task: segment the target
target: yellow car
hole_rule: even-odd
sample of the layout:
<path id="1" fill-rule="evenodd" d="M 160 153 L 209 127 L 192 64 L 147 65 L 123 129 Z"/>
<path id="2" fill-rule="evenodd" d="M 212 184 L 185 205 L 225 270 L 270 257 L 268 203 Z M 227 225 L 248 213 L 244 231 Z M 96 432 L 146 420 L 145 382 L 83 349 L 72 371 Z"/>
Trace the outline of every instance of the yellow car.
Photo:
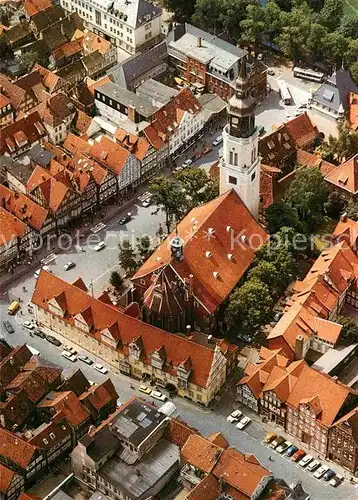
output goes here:
<path id="1" fill-rule="evenodd" d="M 139 389 L 138 389 L 139 391 L 149 395 L 150 393 L 151 395 L 152 390 L 148 387 L 145 385 L 140 385 Z"/>
<path id="2" fill-rule="evenodd" d="M 276 433 L 272 432 L 270 432 L 265 436 L 264 441 L 265 443 L 269 443 L 275 439 L 277 437 Z"/>

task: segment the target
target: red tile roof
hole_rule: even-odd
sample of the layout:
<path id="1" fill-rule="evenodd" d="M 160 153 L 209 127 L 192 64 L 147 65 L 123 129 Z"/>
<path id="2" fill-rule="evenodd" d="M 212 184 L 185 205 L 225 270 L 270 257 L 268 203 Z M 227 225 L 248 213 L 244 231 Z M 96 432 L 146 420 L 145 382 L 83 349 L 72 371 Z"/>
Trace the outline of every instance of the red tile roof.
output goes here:
<path id="1" fill-rule="evenodd" d="M 208 474 L 212 471 L 224 449 L 214 444 L 207 439 L 196 434 L 193 435 L 189 436 L 181 451 L 181 455 L 183 460 L 204 472 Z"/>
<path id="2" fill-rule="evenodd" d="M 351 158 L 343 163 L 334 170 L 327 175 L 326 174 L 325 180 L 329 183 L 334 185 L 354 195 L 358 194 L 358 153 Z"/>
<path id="3" fill-rule="evenodd" d="M 272 476 L 271 472 L 260 465 L 260 464 L 254 455 L 250 454 L 242 454 L 233 448 L 229 448 L 224 450 L 213 470 L 213 475 L 219 479 L 220 478 L 228 485 L 251 498 L 260 483 L 268 477 Z"/>
<path id="4" fill-rule="evenodd" d="M 60 419 L 56 419 L 50 422 L 39 432 L 28 441 L 32 445 L 46 450 L 50 450 L 58 445 L 72 434 L 72 430 L 71 426 L 67 423 L 65 419 Z"/>
<path id="5" fill-rule="evenodd" d="M 117 142 L 127 150 L 133 154 L 139 161 L 143 160 L 147 154 L 150 147 L 150 145 L 146 140 L 135 135 L 131 134 L 124 130 L 119 127 L 115 133 L 115 138 Z"/>
<path id="6" fill-rule="evenodd" d="M 81 134 L 85 134 L 87 131 L 93 119 L 84 112 L 80 110 L 77 110 L 77 113 L 75 121 L 75 127 L 77 131 Z"/>
<path id="7" fill-rule="evenodd" d="M 0 108 L 3 108 L 7 106 L 12 103 L 11 102 L 10 99 L 6 97 L 3 93 L 0 93 Z"/>
<path id="8" fill-rule="evenodd" d="M 337 168 L 336 165 L 330 163 L 322 159 L 321 157 L 303 150 L 298 148 L 297 153 L 297 164 L 305 167 L 314 168 L 314 167 L 319 168 L 323 176 L 327 175 Z"/>
<path id="9" fill-rule="evenodd" d="M 1 360 L 0 365 L 0 381 L 2 385 L 6 386 L 10 381 L 14 379 L 20 371 L 23 366 L 29 361 L 32 355 L 26 344 L 24 344 L 14 348 Z"/>
<path id="10" fill-rule="evenodd" d="M 90 53 L 98 50 L 102 55 L 106 55 L 113 48 L 110 42 L 102 37 L 90 31 L 87 31 L 83 39 L 83 48 L 86 53 Z"/>
<path id="11" fill-rule="evenodd" d="M 119 342 L 118 351 L 128 353 L 129 344 L 136 341 L 141 343 L 143 351 L 142 356 L 143 362 L 149 364 L 151 360 L 150 356 L 154 351 L 164 348 L 166 359 L 166 365 L 165 369 L 175 371 L 179 365 L 189 358 L 191 362 L 191 372 L 188 380 L 205 388 L 212 367 L 215 343 L 211 346 L 204 346 L 188 338 L 166 332 L 149 324 L 144 323 L 130 316 L 125 315 L 122 311 L 115 307 L 100 301 L 76 286 L 69 284 L 52 274 L 42 270 L 37 281 L 32 300 L 35 305 L 47 311 L 49 301 L 56 300 L 61 296 L 65 299 L 63 306 L 66 310 L 64 320 L 73 326 L 75 316 L 90 307 L 95 328 L 89 333 L 101 343 L 101 332 L 105 329 L 117 324 L 118 328 L 115 340 Z"/>
<path id="12" fill-rule="evenodd" d="M 14 83 L 9 80 L 4 74 L 0 74 L 0 85 L 2 92 L 10 101 L 14 109 L 17 110 L 25 99 L 26 91 L 21 88 Z"/>
<path id="13" fill-rule="evenodd" d="M 71 133 L 69 133 L 66 138 L 63 145 L 64 148 L 74 154 L 79 153 L 83 154 L 87 153 L 91 150 L 91 146 L 87 141 L 80 137 L 78 137 Z"/>
<path id="14" fill-rule="evenodd" d="M 318 131 L 317 126 L 313 125 L 309 117 L 306 112 L 288 121 L 285 125 L 291 135 L 299 147 L 302 148 L 311 144 L 318 136 Z"/>
<path id="15" fill-rule="evenodd" d="M 181 448 L 183 447 L 189 437 L 194 434 L 198 434 L 198 432 L 190 427 L 184 422 L 182 422 L 173 418 L 169 420 L 168 425 L 165 432 L 166 432 L 165 437 L 171 442 L 177 445 Z"/>
<path id="16" fill-rule="evenodd" d="M 55 212 L 59 210 L 66 197 L 71 190 L 66 182 L 62 179 L 58 180 L 48 171 L 37 165 L 27 183 L 26 188 L 30 193 L 38 189 L 43 197 L 46 201 L 48 208 Z"/>
<path id="17" fill-rule="evenodd" d="M 102 136 L 100 141 L 95 141 L 90 150 L 89 154 L 98 162 L 106 167 L 113 172 L 118 176 L 120 175 L 130 155 L 129 151 L 120 145 L 112 141 L 106 136 Z"/>
<path id="18" fill-rule="evenodd" d="M 212 474 L 208 474 L 190 491 L 186 497 L 186 500 L 216 500 L 220 497 L 220 493 L 221 493 L 219 480 Z"/>
<path id="19" fill-rule="evenodd" d="M 20 390 L 24 391 L 27 395 L 31 402 L 36 403 L 46 394 L 48 390 L 48 386 L 45 382 L 39 375 L 34 372 L 21 372 L 6 386 L 6 390 L 11 393 L 12 391 L 16 392 Z"/>
<path id="20" fill-rule="evenodd" d="M 172 267 L 182 280 L 189 280 L 189 276 L 193 273 L 194 279 L 193 288 L 195 296 L 211 314 L 224 301 L 251 264 L 255 256 L 255 252 L 267 241 L 268 236 L 262 228 L 255 220 L 234 190 L 231 190 L 209 202 L 192 210 L 177 226 L 177 232 L 184 242 L 184 258 L 180 261 L 174 260 L 171 256 L 169 241 L 177 234 L 173 232 L 155 251 L 140 268 L 133 277 L 133 282 L 168 265 Z M 237 236 L 239 240 L 233 241 Z"/>
<path id="21" fill-rule="evenodd" d="M 35 111 L 27 116 L 10 124 L 2 129 L 0 137 L 0 154 L 8 154 L 11 156 L 17 153 L 19 149 L 24 147 L 26 145 L 29 150 L 32 144 L 39 141 L 47 136 L 47 133 L 44 127 L 39 113 Z"/>
<path id="22" fill-rule="evenodd" d="M 0 206 L 0 226 L 1 240 L 0 245 L 2 246 L 18 238 L 22 238 L 25 234 L 27 230 L 26 224 L 21 221 L 16 217 L 11 214 L 6 210 Z"/>
<path id="23" fill-rule="evenodd" d="M 354 131 L 358 131 L 358 94 L 350 92 L 349 95 L 348 114 L 347 118 L 350 128 Z"/>
<path id="24" fill-rule="evenodd" d="M 47 219 L 48 211 L 23 194 L 18 192 L 15 192 L 7 188 L 3 185 L 0 185 L 0 200 L 3 208 L 23 222 L 39 232 Z"/>
<path id="25" fill-rule="evenodd" d="M 24 0 L 23 5 L 24 9 L 29 16 L 32 17 L 42 11 L 53 6 L 51 0 Z"/>
<path id="26" fill-rule="evenodd" d="M 349 246 L 351 247 L 354 252 L 358 249 L 358 221 L 355 221 L 346 217 L 347 218 L 340 219 L 335 228 L 332 234 L 332 239 L 335 244 L 341 241 L 346 241 Z"/>
<path id="27" fill-rule="evenodd" d="M 34 457 L 36 451 L 36 447 L 28 443 L 16 435 L 0 427 L 0 455 L 13 462 L 23 469 L 25 469 L 30 463 Z"/>
<path id="28" fill-rule="evenodd" d="M 297 409 L 302 404 L 307 404 L 312 407 L 316 414 L 316 420 L 327 427 L 331 426 L 335 421 L 342 407 L 350 393 L 350 388 L 337 382 L 327 375 L 305 366 L 302 371 L 292 391 L 287 400 L 287 404 Z"/>
<path id="29" fill-rule="evenodd" d="M 296 155 L 296 144 L 293 138 L 289 132 L 285 124 L 284 124 L 270 134 L 260 139 L 258 148 L 264 164 L 280 167 L 284 161 Z"/>
<path id="30" fill-rule="evenodd" d="M 37 71 L 41 75 L 43 84 L 50 94 L 55 91 L 61 89 L 70 87 L 67 81 L 53 72 L 45 68 L 38 64 L 34 64 L 33 71 Z"/>
<path id="31" fill-rule="evenodd" d="M 82 39 L 76 39 L 68 42 L 62 45 L 52 52 L 51 56 L 53 57 L 55 61 L 81 53 L 83 49 L 82 46 Z"/>
<path id="32" fill-rule="evenodd" d="M 165 143 L 159 135 L 155 128 L 151 125 L 148 125 L 143 131 L 144 134 L 149 143 L 157 150 L 163 147 L 164 147 Z"/>
<path id="33" fill-rule="evenodd" d="M 216 432 L 211 434 L 206 438 L 209 440 L 209 441 L 218 446 L 225 449 L 228 448 L 229 444 L 221 432 Z"/>
<path id="34" fill-rule="evenodd" d="M 296 282 L 294 289 L 295 292 L 285 312 L 279 321 L 268 335 L 269 345 L 278 345 L 274 342 L 269 342 L 280 337 L 291 350 L 291 352 L 284 351 L 289 357 L 294 351 L 297 336 L 302 335 L 305 341 L 314 335 L 335 344 L 339 338 L 341 326 L 331 321 L 326 321 L 335 309 L 341 297 L 358 277 L 358 258 L 344 241 L 322 251 L 322 252 L 303 280 Z"/>
<path id="35" fill-rule="evenodd" d="M 74 426 L 78 426 L 85 422 L 90 416 L 89 412 L 85 406 L 81 403 L 74 393 L 70 391 L 64 392 L 56 392 L 53 399 L 46 399 L 37 406 L 39 408 L 54 408 L 57 412 L 61 412 L 66 419 L 70 424 Z"/>
<path id="36" fill-rule="evenodd" d="M 16 473 L 0 463 L 0 492 L 6 494 L 6 493 L 10 487 L 12 481 Z"/>
<path id="37" fill-rule="evenodd" d="M 111 380 L 108 379 L 99 385 L 91 386 L 88 391 L 82 394 L 79 399 L 86 407 L 92 414 L 94 409 L 94 413 L 97 414 L 102 408 L 111 403 L 117 403 L 118 395 L 114 386 Z"/>

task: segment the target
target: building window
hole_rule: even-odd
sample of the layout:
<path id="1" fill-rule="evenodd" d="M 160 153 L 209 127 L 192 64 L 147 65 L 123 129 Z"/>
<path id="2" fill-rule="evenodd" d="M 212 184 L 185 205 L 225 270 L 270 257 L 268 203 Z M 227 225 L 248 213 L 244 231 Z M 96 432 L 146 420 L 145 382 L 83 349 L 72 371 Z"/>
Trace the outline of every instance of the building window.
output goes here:
<path id="1" fill-rule="evenodd" d="M 229 183 L 235 185 L 237 185 L 237 178 L 233 176 L 229 176 Z"/>
<path id="2" fill-rule="evenodd" d="M 253 182 L 255 180 L 256 176 L 256 172 L 253 172 L 251 176 L 251 182 Z"/>

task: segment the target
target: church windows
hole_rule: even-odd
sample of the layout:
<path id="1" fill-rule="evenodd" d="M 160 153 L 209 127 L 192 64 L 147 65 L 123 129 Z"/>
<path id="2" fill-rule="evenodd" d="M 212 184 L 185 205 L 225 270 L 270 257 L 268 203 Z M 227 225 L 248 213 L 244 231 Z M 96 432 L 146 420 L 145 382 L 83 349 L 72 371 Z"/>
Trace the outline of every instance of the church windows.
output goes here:
<path id="1" fill-rule="evenodd" d="M 237 185 L 237 178 L 233 176 L 229 176 L 229 183 L 235 185 Z"/>
<path id="2" fill-rule="evenodd" d="M 229 160 L 230 164 L 233 164 L 233 153 L 231 150 L 229 156 L 230 156 Z"/>
<path id="3" fill-rule="evenodd" d="M 233 162 L 236 167 L 238 164 L 238 154 L 236 153 L 234 153 L 234 162 Z"/>
<path id="4" fill-rule="evenodd" d="M 253 182 L 255 180 L 256 176 L 256 172 L 254 171 L 251 176 L 251 182 Z"/>
<path id="5" fill-rule="evenodd" d="M 256 156 L 256 150 L 255 147 L 252 151 L 251 156 L 251 162 L 254 163 Z"/>

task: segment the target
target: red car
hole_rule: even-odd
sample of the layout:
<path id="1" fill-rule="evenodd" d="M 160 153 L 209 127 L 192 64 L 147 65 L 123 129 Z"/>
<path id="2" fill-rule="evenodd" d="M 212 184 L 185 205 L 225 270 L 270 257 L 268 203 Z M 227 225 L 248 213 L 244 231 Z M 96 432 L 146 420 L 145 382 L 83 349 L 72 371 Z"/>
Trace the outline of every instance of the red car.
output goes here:
<path id="1" fill-rule="evenodd" d="M 295 462 L 297 462 L 305 455 L 305 451 L 301 449 L 299 449 L 292 455 L 291 460 Z"/>
<path id="2" fill-rule="evenodd" d="M 212 151 L 213 149 L 213 147 L 211 146 L 206 146 L 202 153 L 203 156 Z"/>
<path id="3" fill-rule="evenodd" d="M 204 153 L 198 152 L 196 152 L 191 158 L 192 161 L 194 162 L 199 159 L 202 155 Z"/>

